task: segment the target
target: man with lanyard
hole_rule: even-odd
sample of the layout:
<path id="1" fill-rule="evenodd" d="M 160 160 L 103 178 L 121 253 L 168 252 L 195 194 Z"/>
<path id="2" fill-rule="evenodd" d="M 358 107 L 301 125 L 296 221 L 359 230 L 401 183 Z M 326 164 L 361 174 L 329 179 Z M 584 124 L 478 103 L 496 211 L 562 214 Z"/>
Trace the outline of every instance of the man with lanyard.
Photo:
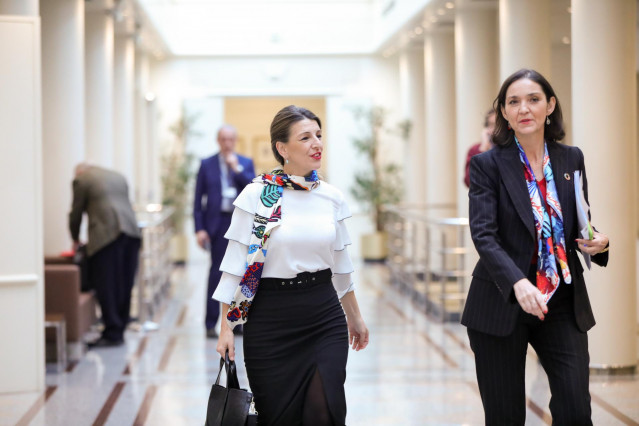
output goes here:
<path id="1" fill-rule="evenodd" d="M 237 131 L 233 126 L 224 125 L 218 131 L 217 140 L 219 147 L 219 152 L 211 157 L 202 160 L 196 182 L 193 213 L 197 242 L 200 247 L 209 251 L 211 256 L 211 264 L 208 281 L 207 304 L 205 322 L 207 338 L 217 338 L 215 328 L 219 315 L 219 302 L 211 298 L 221 277 L 220 265 L 226 249 L 227 241 L 224 236 L 230 224 L 233 207 L 233 202 L 237 196 L 255 176 L 253 163 L 251 159 L 234 153 L 237 141 Z"/>

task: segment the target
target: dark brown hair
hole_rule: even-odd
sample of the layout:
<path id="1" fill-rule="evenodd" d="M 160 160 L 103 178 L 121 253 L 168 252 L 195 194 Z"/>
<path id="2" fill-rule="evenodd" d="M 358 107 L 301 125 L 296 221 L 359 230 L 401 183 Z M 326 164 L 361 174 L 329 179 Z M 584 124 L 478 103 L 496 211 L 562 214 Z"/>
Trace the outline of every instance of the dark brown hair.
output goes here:
<path id="1" fill-rule="evenodd" d="M 277 161 L 282 165 L 284 165 L 284 159 L 277 150 L 276 144 L 277 142 L 288 143 L 290 134 L 290 129 L 293 124 L 302 120 L 307 119 L 316 121 L 321 130 L 321 121 L 314 113 L 307 109 L 293 105 L 289 105 L 281 109 L 275 116 L 270 126 L 271 144 L 273 153 Z"/>
<path id="2" fill-rule="evenodd" d="M 554 110 L 549 117 L 550 119 L 550 125 L 545 125 L 544 134 L 545 140 L 551 142 L 557 142 L 563 139 L 565 136 L 563 117 L 560 103 L 555 92 L 549 82 L 541 74 L 534 70 L 530 69 L 520 69 L 508 77 L 502 85 L 498 95 L 493 104 L 493 107 L 496 113 L 496 124 L 492 139 L 496 145 L 507 145 L 511 141 L 514 131 L 508 128 L 508 123 L 501 112 L 505 104 L 506 94 L 509 87 L 516 81 L 523 79 L 528 79 L 539 84 L 544 93 L 548 102 L 552 96 L 557 101 Z"/>

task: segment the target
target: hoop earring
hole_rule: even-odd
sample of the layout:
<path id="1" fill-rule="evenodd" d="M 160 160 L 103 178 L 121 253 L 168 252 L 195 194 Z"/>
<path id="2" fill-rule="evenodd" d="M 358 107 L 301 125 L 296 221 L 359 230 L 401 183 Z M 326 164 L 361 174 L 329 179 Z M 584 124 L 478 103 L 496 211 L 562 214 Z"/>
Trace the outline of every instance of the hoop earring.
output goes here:
<path id="1" fill-rule="evenodd" d="M 550 122 L 549 116 L 547 116 L 546 123 L 546 125 L 550 125 L 551 121 Z"/>

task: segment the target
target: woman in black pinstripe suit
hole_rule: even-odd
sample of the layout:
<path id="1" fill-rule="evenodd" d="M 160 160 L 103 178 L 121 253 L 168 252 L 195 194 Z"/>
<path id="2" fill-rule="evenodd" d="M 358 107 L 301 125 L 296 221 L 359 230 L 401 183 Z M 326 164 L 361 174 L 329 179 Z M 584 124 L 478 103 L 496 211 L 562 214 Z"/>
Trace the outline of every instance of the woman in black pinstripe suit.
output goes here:
<path id="1" fill-rule="evenodd" d="M 592 425 L 589 388 L 589 361 L 587 332 L 595 323 L 583 277 L 583 270 L 576 251 L 590 255 L 593 262 L 605 267 L 608 260 L 608 236 L 595 231 L 591 240 L 579 239 L 574 183 L 575 171 L 580 171 L 586 200 L 588 195 L 583 154 L 579 148 L 560 144 L 565 134 L 560 104 L 554 91 L 546 79 L 534 70 L 523 69 L 506 78 L 494 103 L 497 119 L 493 139 L 497 148 L 472 158 L 470 169 L 470 224 L 472 237 L 480 258 L 475 268 L 462 320 L 468 331 L 470 343 L 475 355 L 477 379 L 488 425 L 525 425 L 525 362 L 528 343 L 534 348 L 548 376 L 551 392 L 550 410 L 556 425 Z"/>

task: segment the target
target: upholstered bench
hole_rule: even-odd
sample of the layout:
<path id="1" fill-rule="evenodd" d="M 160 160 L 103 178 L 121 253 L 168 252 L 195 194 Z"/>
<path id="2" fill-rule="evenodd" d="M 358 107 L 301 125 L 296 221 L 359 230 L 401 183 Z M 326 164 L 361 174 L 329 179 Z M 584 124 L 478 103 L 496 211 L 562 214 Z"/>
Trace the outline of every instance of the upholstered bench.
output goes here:
<path id="1" fill-rule="evenodd" d="M 45 264 L 44 269 L 45 305 L 45 314 L 63 314 L 66 325 L 66 339 L 68 343 L 75 342 L 80 343 L 84 335 L 96 321 L 96 309 L 95 300 L 92 292 L 82 293 L 80 289 L 80 272 L 78 266 L 71 264 Z M 47 341 L 55 340 L 53 330 L 47 330 Z"/>

